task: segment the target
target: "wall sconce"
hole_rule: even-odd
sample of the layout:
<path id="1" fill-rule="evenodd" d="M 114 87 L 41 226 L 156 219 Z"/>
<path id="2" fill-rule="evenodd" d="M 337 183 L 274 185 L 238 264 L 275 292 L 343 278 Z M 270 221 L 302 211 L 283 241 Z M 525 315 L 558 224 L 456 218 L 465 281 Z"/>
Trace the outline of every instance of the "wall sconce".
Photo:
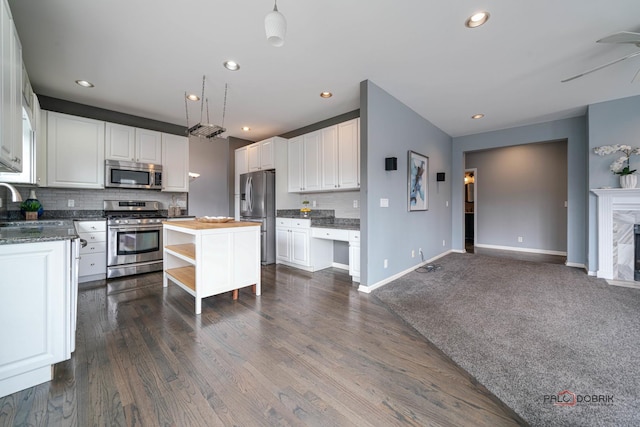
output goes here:
<path id="1" fill-rule="evenodd" d="M 385 170 L 388 171 L 393 170 L 397 170 L 397 158 L 395 157 L 389 157 L 385 158 Z"/>
<path id="2" fill-rule="evenodd" d="M 200 173 L 190 172 L 188 174 L 190 180 L 192 181 L 200 177 Z"/>

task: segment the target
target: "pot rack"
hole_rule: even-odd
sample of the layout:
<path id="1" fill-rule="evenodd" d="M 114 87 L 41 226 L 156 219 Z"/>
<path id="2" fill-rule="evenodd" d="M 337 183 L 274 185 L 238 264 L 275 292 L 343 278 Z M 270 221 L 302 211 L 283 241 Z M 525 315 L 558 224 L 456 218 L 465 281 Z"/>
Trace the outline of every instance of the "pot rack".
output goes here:
<path id="1" fill-rule="evenodd" d="M 205 91 L 205 77 L 203 74 L 202 85 L 201 108 L 201 113 L 200 122 L 190 127 L 189 124 L 189 118 L 187 102 L 187 94 L 185 90 L 185 107 L 187 126 L 187 134 L 193 136 L 210 139 L 215 137 L 225 132 L 224 124 L 226 109 L 227 93 L 228 85 L 225 83 L 225 89 L 222 119 L 222 125 L 215 125 L 210 123 L 209 114 L 208 98 L 205 99 L 204 95 Z M 205 102 L 206 104 L 207 122 L 203 124 L 203 115 Z"/>

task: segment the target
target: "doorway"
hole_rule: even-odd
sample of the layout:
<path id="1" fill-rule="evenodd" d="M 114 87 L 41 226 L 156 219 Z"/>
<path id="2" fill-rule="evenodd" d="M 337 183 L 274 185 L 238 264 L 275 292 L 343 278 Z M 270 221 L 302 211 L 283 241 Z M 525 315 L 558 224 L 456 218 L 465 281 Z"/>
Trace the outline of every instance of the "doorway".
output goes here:
<path id="1" fill-rule="evenodd" d="M 465 250 L 468 253 L 475 253 L 475 241 L 477 226 L 477 184 L 477 168 L 471 168 L 469 169 L 465 169 L 464 182 L 464 219 Z"/>

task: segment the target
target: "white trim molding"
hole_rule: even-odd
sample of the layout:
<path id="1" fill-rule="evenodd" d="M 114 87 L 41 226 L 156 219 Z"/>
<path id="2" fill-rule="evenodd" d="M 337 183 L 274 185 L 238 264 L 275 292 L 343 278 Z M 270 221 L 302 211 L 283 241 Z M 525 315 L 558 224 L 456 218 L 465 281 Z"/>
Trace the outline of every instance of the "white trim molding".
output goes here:
<path id="1" fill-rule="evenodd" d="M 415 270 L 420 267 L 430 263 L 449 254 L 455 251 L 449 250 L 430 259 L 413 266 L 405 270 L 395 274 L 380 281 L 374 284 L 369 286 L 365 286 L 361 284 L 358 288 L 358 291 L 365 293 L 370 293 L 374 290 L 387 284 Z"/>
<path id="2" fill-rule="evenodd" d="M 540 249 L 530 248 L 524 248 L 508 246 L 493 245 L 483 244 L 476 244 L 473 246 L 480 248 L 494 249 L 501 250 L 509 251 L 522 252 L 542 254 L 556 255 L 561 256 L 566 256 L 568 252 L 564 251 L 560 251 Z"/>

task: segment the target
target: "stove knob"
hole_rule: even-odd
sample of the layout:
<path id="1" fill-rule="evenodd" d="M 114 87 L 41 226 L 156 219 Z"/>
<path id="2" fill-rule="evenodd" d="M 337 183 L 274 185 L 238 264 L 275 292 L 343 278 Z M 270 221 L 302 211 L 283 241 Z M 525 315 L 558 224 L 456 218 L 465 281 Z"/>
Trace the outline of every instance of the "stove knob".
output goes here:
<path id="1" fill-rule="evenodd" d="M 120 220 L 115 220 L 115 223 L 118 224 L 120 223 Z"/>
<path id="2" fill-rule="evenodd" d="M 123 220 L 124 225 L 125 224 L 128 224 L 128 220 Z"/>
<path id="3" fill-rule="evenodd" d="M 137 221 L 138 225 L 139 224 L 143 221 L 139 219 Z"/>

